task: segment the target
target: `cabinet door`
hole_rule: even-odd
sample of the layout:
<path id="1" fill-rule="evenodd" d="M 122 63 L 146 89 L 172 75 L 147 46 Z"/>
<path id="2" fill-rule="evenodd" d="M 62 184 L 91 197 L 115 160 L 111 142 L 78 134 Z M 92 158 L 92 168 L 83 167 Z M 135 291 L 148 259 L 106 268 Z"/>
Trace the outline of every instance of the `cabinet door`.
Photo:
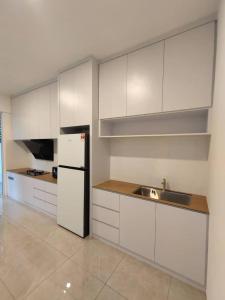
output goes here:
<path id="1" fill-rule="evenodd" d="M 118 117 L 125 116 L 126 114 L 126 83 L 127 77 L 126 79 L 127 67 L 127 56 L 123 56 L 100 65 L 99 76 L 99 119 Z"/>
<path id="2" fill-rule="evenodd" d="M 38 139 L 39 137 L 39 124 L 40 120 L 39 119 L 39 115 L 38 90 L 34 90 L 24 95 L 23 96 L 23 101 L 21 101 L 22 111 L 23 109 L 24 126 L 23 130 L 25 138 L 26 139 Z"/>
<path id="3" fill-rule="evenodd" d="M 155 203 L 137 198 L 125 196 L 120 195 L 120 245 L 135 253 L 140 255 L 151 260 L 154 260 L 155 236 Z"/>
<path id="4" fill-rule="evenodd" d="M 157 263 L 202 285 L 206 284 L 205 283 L 206 250 L 207 234 L 207 215 L 187 210 L 165 205 L 157 204 L 156 211 L 156 243 L 155 258 Z"/>
<path id="5" fill-rule="evenodd" d="M 51 138 L 58 138 L 59 134 L 59 112 L 58 93 L 58 84 L 56 83 L 54 83 L 50 85 L 50 126 Z"/>
<path id="6" fill-rule="evenodd" d="M 60 126 L 63 127 L 68 127 L 73 125 L 75 116 L 76 104 L 75 91 L 76 91 L 75 87 L 74 76 L 74 69 L 71 69 L 61 74 L 59 78 L 59 82 L 60 88 L 59 86 L 60 108 Z"/>
<path id="7" fill-rule="evenodd" d="M 84 125 L 90 124 L 92 119 L 92 66 L 90 61 L 86 63 L 82 64 L 75 68 L 71 70 L 65 72 L 60 75 L 60 91 L 59 89 L 60 97 L 60 126 L 63 127 L 75 126 Z"/>
<path id="8" fill-rule="evenodd" d="M 25 136 L 25 131 L 24 133 L 25 128 L 23 112 L 23 105 L 22 103 L 24 102 L 22 96 L 18 96 L 12 100 L 12 117 L 13 135 L 14 139 L 19 140 L 24 138 Z"/>
<path id="9" fill-rule="evenodd" d="M 39 107 L 39 138 L 44 139 L 51 138 L 50 116 L 51 107 L 50 98 L 50 89 L 49 85 L 48 85 L 37 90 L 37 96 Z"/>
<path id="10" fill-rule="evenodd" d="M 215 26 L 213 22 L 208 24 L 183 33 L 166 40 L 165 43 L 164 78 L 163 105 L 163 110 L 168 111 L 189 109 L 205 107 L 211 106 L 212 96 L 212 83 L 213 73 L 214 51 L 214 36 Z"/>
<path id="11" fill-rule="evenodd" d="M 162 108 L 162 96 L 163 74 L 163 54 L 164 42 L 160 42 L 150 46 L 134 52 L 128 55 L 127 82 L 127 115 L 135 115 L 153 113 L 157 112 L 161 112 Z"/>

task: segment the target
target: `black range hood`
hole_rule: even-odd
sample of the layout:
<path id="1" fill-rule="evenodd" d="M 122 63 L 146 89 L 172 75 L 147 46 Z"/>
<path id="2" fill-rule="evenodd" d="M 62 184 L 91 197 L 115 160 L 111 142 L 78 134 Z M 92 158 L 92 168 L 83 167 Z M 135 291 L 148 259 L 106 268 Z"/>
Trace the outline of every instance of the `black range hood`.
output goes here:
<path id="1" fill-rule="evenodd" d="M 38 159 L 52 161 L 54 160 L 54 143 L 53 139 L 33 139 L 31 140 L 23 140 L 23 142 L 36 159 Z"/>

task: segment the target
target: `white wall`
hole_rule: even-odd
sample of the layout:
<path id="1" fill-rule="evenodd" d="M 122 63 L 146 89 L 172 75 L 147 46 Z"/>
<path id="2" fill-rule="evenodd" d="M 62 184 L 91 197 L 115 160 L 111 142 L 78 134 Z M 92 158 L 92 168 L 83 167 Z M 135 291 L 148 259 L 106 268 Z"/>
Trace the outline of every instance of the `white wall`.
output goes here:
<path id="1" fill-rule="evenodd" d="M 110 178 L 125 181 L 147 185 L 160 186 L 163 177 L 166 177 L 169 184 L 168 188 L 175 190 L 192 193 L 207 195 L 208 161 L 209 138 L 205 137 L 159 137 L 153 138 L 140 138 L 118 139 L 111 139 Z"/>
<path id="2" fill-rule="evenodd" d="M 207 299 L 210 300 L 225 299 L 225 219 L 225 125 L 225 46 L 225 1 L 222 1 L 219 14 L 218 31 L 218 38 L 216 64 L 215 90 L 214 93 L 214 103 L 212 117 L 212 136 L 209 160 L 209 206 L 210 212 L 209 235 L 208 275 L 207 286 Z"/>

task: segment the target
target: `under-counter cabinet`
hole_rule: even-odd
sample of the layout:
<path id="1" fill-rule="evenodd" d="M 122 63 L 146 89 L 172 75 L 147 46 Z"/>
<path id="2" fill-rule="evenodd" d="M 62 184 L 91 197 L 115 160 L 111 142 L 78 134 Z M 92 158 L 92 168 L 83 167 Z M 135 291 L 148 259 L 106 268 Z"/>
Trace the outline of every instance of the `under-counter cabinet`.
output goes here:
<path id="1" fill-rule="evenodd" d="M 40 180 L 35 178 L 33 178 L 12 172 L 7 172 L 7 191 L 9 198 L 29 205 L 43 212 L 55 217 L 57 212 L 57 184 Z"/>
<path id="2" fill-rule="evenodd" d="M 92 224 L 93 228 L 92 229 L 94 234 L 102 238 L 112 242 L 119 245 L 119 208 L 120 198 L 119 194 L 105 191 L 103 190 L 93 189 L 92 214 L 92 220 L 93 218 Z"/>
<path id="3" fill-rule="evenodd" d="M 215 40 L 214 36 L 215 28 L 215 23 L 213 22 L 185 32 L 165 40 L 164 76 L 163 97 L 163 111 L 171 111 L 207 107 L 211 106 L 212 102 L 213 69 L 214 61 L 214 54 Z"/>
<path id="4" fill-rule="evenodd" d="M 141 256 L 154 261 L 155 239 L 155 215 L 156 205 L 154 202 L 143 200 L 139 198 L 130 197 L 128 196 L 120 195 L 120 245 L 125 248 Z"/>
<path id="5" fill-rule="evenodd" d="M 156 209 L 156 237 L 155 260 L 158 264 L 183 276 L 201 285 L 205 285 L 206 264 L 207 242 L 207 228 L 208 216 L 207 214 L 199 213 L 184 209 L 177 208 L 172 206 L 157 204 Z"/>
<path id="6" fill-rule="evenodd" d="M 163 61 L 164 41 L 163 41 L 144 48 L 136 51 L 132 53 L 128 54 L 127 73 L 127 116 L 133 115 L 137 115 L 161 112 L 162 110 L 162 95 L 163 73 Z"/>
<path id="7" fill-rule="evenodd" d="M 93 62 L 89 61 L 74 68 L 64 72 L 60 74 L 59 79 L 59 92 L 60 114 L 60 127 L 80 126 L 90 124 L 92 117 L 92 74 L 90 64 Z"/>
<path id="8" fill-rule="evenodd" d="M 105 63 L 101 64 L 99 70 L 99 118 L 101 119 L 108 118 L 121 117 L 126 115 L 126 98 L 127 76 L 127 55 L 123 56 Z"/>

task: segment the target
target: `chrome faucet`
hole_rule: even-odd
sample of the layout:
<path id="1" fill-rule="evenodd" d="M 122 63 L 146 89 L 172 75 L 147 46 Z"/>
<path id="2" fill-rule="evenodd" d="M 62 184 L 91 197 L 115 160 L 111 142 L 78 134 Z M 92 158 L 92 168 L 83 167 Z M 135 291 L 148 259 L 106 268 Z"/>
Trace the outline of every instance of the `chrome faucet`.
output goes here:
<path id="1" fill-rule="evenodd" d="M 166 181 L 166 177 L 165 179 L 164 177 L 161 183 L 163 187 L 163 192 L 165 192 L 167 183 Z"/>

